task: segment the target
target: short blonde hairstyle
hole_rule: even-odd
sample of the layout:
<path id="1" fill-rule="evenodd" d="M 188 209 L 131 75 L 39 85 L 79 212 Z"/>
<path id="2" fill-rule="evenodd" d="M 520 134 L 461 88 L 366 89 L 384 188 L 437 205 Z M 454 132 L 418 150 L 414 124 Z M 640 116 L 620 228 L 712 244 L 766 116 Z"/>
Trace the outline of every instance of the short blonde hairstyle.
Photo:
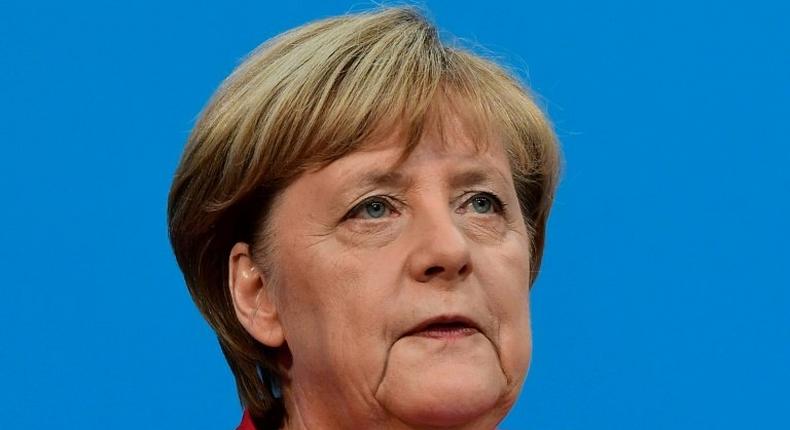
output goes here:
<path id="1" fill-rule="evenodd" d="M 376 138 L 377 131 L 403 131 L 405 156 L 415 147 L 430 117 L 442 106 L 460 112 L 475 129 L 501 141 L 508 153 L 523 216 L 531 231 L 533 283 L 540 265 L 546 224 L 558 175 L 558 147 L 552 128 L 523 85 L 497 65 L 468 51 L 442 43 L 434 26 L 413 8 L 386 8 L 375 11 L 326 19 L 291 30 L 261 45 L 227 78 L 204 109 L 189 138 L 171 188 L 168 209 L 169 232 L 174 251 L 193 299 L 217 334 L 219 342 L 236 379 L 240 400 L 261 428 L 280 428 L 285 414 L 282 400 L 273 396 L 271 380 L 283 376 L 274 359 L 276 352 L 253 339 L 237 320 L 228 286 L 228 255 L 235 242 L 247 242 L 259 249 L 271 201 L 301 173 L 327 164 L 357 150 Z"/>

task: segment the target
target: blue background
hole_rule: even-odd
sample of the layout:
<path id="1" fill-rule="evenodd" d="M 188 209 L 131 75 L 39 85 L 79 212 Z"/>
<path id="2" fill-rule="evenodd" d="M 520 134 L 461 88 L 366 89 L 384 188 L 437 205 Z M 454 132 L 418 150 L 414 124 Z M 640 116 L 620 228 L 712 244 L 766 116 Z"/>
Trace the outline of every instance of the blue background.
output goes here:
<path id="1" fill-rule="evenodd" d="M 543 272 L 533 292 L 534 360 L 523 395 L 502 429 L 790 429 L 790 293 L 790 193 L 788 121 L 790 94 L 790 9 L 785 2 L 691 2 L 672 0 L 638 5 L 631 2 L 426 2 L 431 15 L 443 30 L 492 50 L 532 86 L 553 119 L 564 147 L 566 167 L 551 221 Z M 366 1 L 238 2 L 130 2 L 126 4 L 4 1 L 0 7 L 0 180 L 2 187 L 0 266 L 0 428 L 166 428 L 231 429 L 241 417 L 231 376 L 212 333 L 191 303 L 166 238 L 165 205 L 171 176 L 196 115 L 216 87 L 245 54 L 265 39 L 310 20 L 369 7 Z"/>

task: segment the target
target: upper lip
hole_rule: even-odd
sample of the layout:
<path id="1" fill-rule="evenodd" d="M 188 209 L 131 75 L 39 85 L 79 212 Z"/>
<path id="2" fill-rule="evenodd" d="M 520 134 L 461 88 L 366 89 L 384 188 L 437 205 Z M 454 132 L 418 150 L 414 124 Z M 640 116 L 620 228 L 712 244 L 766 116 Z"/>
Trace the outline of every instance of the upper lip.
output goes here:
<path id="1" fill-rule="evenodd" d="M 421 322 L 406 332 L 403 336 L 410 336 L 423 331 L 431 325 L 434 324 L 445 324 L 454 323 L 466 325 L 479 331 L 481 330 L 478 324 L 470 318 L 462 315 L 439 315 L 441 316 L 432 317 Z"/>

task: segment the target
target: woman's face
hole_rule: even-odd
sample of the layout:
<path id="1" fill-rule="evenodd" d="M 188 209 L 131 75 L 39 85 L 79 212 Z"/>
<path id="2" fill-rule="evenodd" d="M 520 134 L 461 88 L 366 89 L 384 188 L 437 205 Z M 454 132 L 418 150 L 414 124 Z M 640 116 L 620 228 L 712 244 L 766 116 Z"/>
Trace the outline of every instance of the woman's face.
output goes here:
<path id="1" fill-rule="evenodd" d="M 444 133 L 427 131 L 416 149 L 399 165 L 404 145 L 396 136 L 374 143 L 315 172 L 303 174 L 282 193 L 270 216 L 274 252 L 269 261 L 275 269 L 277 314 L 291 357 L 284 394 L 290 418 L 309 427 L 311 421 L 322 428 L 331 422 L 342 428 L 362 428 L 360 423 L 370 422 L 373 427 L 455 426 L 466 423 L 474 428 L 493 427 L 515 402 L 532 355 L 529 310 L 530 239 L 521 214 L 506 153 L 499 142 L 490 142 L 479 151 L 457 117 L 445 122 Z"/>

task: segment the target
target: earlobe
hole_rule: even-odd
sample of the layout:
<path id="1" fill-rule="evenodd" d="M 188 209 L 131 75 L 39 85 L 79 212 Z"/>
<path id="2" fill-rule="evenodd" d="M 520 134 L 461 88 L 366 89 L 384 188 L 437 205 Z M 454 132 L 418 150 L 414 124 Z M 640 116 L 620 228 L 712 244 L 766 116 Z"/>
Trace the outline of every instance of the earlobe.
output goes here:
<path id="1" fill-rule="evenodd" d="M 252 258 L 248 244 L 241 242 L 234 245 L 230 252 L 228 265 L 229 269 L 229 275 L 228 284 L 238 320 L 251 336 L 266 346 L 275 348 L 281 346 L 285 339 L 276 306 L 268 289 L 266 276 L 256 267 Z"/>

